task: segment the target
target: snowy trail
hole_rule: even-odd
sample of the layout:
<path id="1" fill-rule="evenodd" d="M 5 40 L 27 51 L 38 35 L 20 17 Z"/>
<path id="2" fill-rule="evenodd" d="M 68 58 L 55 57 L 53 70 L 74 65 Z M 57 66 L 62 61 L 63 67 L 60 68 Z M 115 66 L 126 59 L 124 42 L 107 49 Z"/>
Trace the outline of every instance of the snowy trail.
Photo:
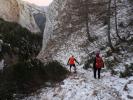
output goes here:
<path id="1" fill-rule="evenodd" d="M 89 100 L 87 99 L 96 100 L 94 99 L 99 100 L 121 100 L 121 98 L 118 91 L 115 89 L 108 86 L 102 82 L 102 79 L 94 79 L 93 76 L 92 70 L 88 71 L 82 70 L 80 69 L 76 77 L 77 77 L 82 80 L 78 82 L 80 83 L 83 82 L 83 83 L 87 83 L 87 87 L 85 88 L 89 87 L 88 91 L 86 91 L 86 93 L 88 92 L 88 97 L 87 97 L 83 100 Z M 81 91 L 79 90 L 79 92 L 83 92 Z M 72 79 L 75 79 L 75 75 L 74 78 Z M 81 84 L 80 84 L 81 86 L 83 85 Z M 89 93 L 90 90 L 91 93 Z M 72 75 L 71 77 L 73 77 Z M 85 94 L 84 96 L 86 96 Z M 81 99 L 80 97 L 79 99 Z"/>
<path id="2" fill-rule="evenodd" d="M 100 79 L 94 79 L 93 77 L 93 73 L 91 69 L 87 70 L 84 70 L 81 65 L 79 68 L 78 66 L 77 74 L 73 73 L 66 79 L 60 84 L 53 88 L 48 88 L 42 89 L 41 93 L 40 94 L 36 96 L 29 97 L 25 100 L 132 100 L 126 98 L 126 92 L 122 92 L 125 85 L 129 80 L 123 79 L 121 79 L 117 77 L 111 76 L 109 72 L 102 73 L 102 78 Z M 124 95 L 122 94 L 124 93 Z"/>

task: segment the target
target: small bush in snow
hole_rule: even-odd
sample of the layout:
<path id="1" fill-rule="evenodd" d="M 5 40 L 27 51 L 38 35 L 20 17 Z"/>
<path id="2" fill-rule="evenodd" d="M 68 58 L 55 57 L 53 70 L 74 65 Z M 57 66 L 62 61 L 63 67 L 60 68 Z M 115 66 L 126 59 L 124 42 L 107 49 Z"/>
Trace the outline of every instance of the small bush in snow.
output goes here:
<path id="1" fill-rule="evenodd" d="M 53 61 L 48 63 L 44 66 L 46 67 L 44 68 L 47 75 L 48 79 L 56 81 L 60 81 L 64 79 L 65 78 L 67 73 L 68 73 L 67 69 L 60 64 L 60 63 L 56 61 Z"/>
<path id="2" fill-rule="evenodd" d="M 132 4 L 133 4 L 133 1 L 131 0 L 128 1 Z"/>
<path id="3" fill-rule="evenodd" d="M 119 73 L 112 68 L 111 71 L 111 75 L 117 75 Z"/>
<path id="4" fill-rule="evenodd" d="M 108 69 L 112 70 L 114 66 L 118 65 L 117 64 L 117 62 L 113 59 L 109 60 L 111 59 L 106 59 L 105 62 L 105 64 L 107 68 Z"/>
<path id="5" fill-rule="evenodd" d="M 125 65 L 125 71 L 124 72 L 120 72 L 120 78 L 125 78 L 126 77 L 133 76 L 133 63 L 130 64 L 132 65 Z"/>
<path id="6" fill-rule="evenodd" d="M 93 66 L 94 58 L 92 56 L 92 58 L 87 60 L 85 63 L 83 68 L 86 69 L 94 67 Z"/>

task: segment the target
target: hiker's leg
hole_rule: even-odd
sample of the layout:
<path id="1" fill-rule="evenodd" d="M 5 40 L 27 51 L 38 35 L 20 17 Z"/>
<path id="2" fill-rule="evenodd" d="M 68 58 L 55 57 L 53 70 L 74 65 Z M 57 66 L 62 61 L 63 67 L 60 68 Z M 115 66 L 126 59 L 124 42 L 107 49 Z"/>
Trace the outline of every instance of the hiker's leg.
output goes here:
<path id="1" fill-rule="evenodd" d="M 72 65 L 70 65 L 70 71 L 71 73 L 71 69 Z"/>
<path id="2" fill-rule="evenodd" d="M 74 63 L 73 68 L 74 66 L 74 72 L 76 72 L 76 67 Z"/>
<path id="3" fill-rule="evenodd" d="M 98 68 L 98 77 L 100 80 L 100 74 L 101 68 Z"/>
<path id="4" fill-rule="evenodd" d="M 96 68 L 92 69 L 94 70 L 94 78 L 96 78 L 96 73 L 97 69 Z"/>

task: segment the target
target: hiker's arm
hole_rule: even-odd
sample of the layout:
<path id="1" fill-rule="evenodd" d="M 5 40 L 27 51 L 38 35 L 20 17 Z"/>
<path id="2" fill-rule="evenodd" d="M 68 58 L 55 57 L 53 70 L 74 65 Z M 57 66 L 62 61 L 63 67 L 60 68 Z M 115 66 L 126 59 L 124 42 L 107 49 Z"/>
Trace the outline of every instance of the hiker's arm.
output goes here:
<path id="1" fill-rule="evenodd" d="M 70 58 L 67 63 L 68 66 L 69 64 Z"/>
<path id="2" fill-rule="evenodd" d="M 79 65 L 79 63 L 75 58 L 75 60 Z"/>

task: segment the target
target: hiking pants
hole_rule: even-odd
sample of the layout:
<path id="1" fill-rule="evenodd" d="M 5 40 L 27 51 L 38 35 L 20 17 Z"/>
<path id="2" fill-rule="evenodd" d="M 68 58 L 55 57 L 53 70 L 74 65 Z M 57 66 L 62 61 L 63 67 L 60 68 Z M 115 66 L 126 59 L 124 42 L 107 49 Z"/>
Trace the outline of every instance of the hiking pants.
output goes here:
<path id="1" fill-rule="evenodd" d="M 76 72 L 76 68 L 75 64 L 70 64 L 70 73 L 71 71 L 71 67 L 74 67 L 74 71 Z"/>
<path id="2" fill-rule="evenodd" d="M 94 68 L 94 78 L 98 78 L 96 76 L 98 70 L 98 77 L 100 80 L 100 74 L 101 68 Z"/>

